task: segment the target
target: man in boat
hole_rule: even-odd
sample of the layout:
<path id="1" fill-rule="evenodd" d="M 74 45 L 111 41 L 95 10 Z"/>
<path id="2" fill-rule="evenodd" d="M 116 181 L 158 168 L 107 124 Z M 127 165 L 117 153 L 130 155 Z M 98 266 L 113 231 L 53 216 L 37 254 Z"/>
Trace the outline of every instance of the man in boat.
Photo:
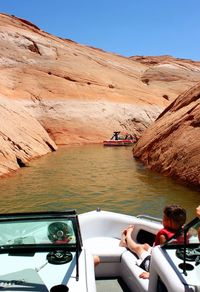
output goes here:
<path id="1" fill-rule="evenodd" d="M 119 140 L 119 137 L 120 131 L 115 131 L 111 139 L 112 140 Z"/>
<path id="2" fill-rule="evenodd" d="M 185 209 L 178 205 L 169 205 L 164 208 L 163 213 L 163 224 L 164 228 L 163 228 L 157 233 L 153 247 L 154 246 L 162 244 L 172 237 L 176 232 L 182 228 L 185 223 L 186 219 L 186 213 Z M 143 244 L 136 243 L 132 238 L 131 234 L 133 233 L 134 226 L 130 226 L 122 232 L 122 239 L 120 243 L 120 246 L 126 247 L 135 253 L 136 253 L 139 259 L 137 262 L 138 266 L 145 270 L 139 277 L 145 279 L 149 279 L 149 274 L 151 255 L 151 251 L 152 247 L 147 243 Z M 200 212 L 200 209 L 197 211 Z"/>

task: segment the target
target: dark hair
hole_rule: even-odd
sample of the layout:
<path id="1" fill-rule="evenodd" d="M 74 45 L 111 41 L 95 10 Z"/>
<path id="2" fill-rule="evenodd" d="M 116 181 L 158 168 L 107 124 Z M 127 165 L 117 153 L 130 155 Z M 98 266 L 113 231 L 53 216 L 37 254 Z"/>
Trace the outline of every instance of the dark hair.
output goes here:
<path id="1" fill-rule="evenodd" d="M 164 208 L 163 212 L 165 215 L 167 217 L 173 220 L 174 224 L 175 223 L 181 227 L 185 223 L 186 219 L 186 210 L 180 206 L 178 205 L 169 205 Z"/>

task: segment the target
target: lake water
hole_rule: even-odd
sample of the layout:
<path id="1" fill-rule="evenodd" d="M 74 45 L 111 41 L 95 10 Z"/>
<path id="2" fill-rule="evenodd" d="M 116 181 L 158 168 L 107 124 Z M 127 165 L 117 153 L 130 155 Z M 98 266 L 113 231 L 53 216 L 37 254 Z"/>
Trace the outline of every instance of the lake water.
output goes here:
<path id="1" fill-rule="evenodd" d="M 154 216 L 161 217 L 163 207 L 167 204 L 178 203 L 185 207 L 188 213 L 188 219 L 194 218 L 194 210 L 196 206 L 200 204 L 200 193 L 180 185 L 171 179 L 150 171 L 146 169 L 143 165 L 135 160 L 132 155 L 132 147 L 104 147 L 101 145 L 89 145 L 85 146 L 62 147 L 57 151 L 40 158 L 31 162 L 29 167 L 23 168 L 10 177 L 0 180 L 0 194 L 1 198 L 0 213 L 16 212 L 60 210 L 71 209 L 76 209 L 78 213 L 94 210 L 98 207 L 102 209 L 136 215 L 139 214 L 149 214 Z"/>

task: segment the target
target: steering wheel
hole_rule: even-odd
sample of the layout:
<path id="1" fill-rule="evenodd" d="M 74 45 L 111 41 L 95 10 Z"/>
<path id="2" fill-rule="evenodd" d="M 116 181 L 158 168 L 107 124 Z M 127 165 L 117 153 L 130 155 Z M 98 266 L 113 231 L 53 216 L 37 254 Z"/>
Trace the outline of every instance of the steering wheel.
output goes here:
<path id="1" fill-rule="evenodd" d="M 52 222 L 48 227 L 48 237 L 51 242 L 56 243 L 68 243 L 72 238 L 72 229 L 68 224 L 61 222 Z"/>

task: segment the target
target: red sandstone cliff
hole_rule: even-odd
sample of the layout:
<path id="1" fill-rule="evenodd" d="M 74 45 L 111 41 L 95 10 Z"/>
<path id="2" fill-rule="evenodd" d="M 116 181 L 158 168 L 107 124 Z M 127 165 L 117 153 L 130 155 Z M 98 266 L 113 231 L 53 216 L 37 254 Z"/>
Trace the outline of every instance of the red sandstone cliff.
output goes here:
<path id="1" fill-rule="evenodd" d="M 199 149 L 200 143 L 200 82 L 198 84 L 181 94 L 158 118 L 143 134 L 133 151 L 135 157 L 138 158 L 151 169 L 172 177 L 189 185 L 200 186 L 200 168 L 199 164 L 200 158 L 200 153 Z"/>
<path id="2" fill-rule="evenodd" d="M 35 25 L 27 21 L 11 16 L 0 14 L 0 89 L 1 99 L 7 101 L 7 108 L 17 101 L 19 117 L 13 118 L 8 114 L 6 119 L 14 121 L 13 125 L 7 124 L 0 133 L 0 136 L 5 137 L 10 143 L 11 152 L 9 157 L 3 154 L 0 164 L 4 169 L 1 173 L 9 172 L 10 157 L 14 159 L 15 163 L 41 155 L 56 148 L 55 144 L 88 143 L 97 143 L 110 136 L 113 130 L 126 130 L 139 136 L 175 98 L 179 94 L 196 83 L 200 77 L 200 63 L 187 60 L 176 59 L 168 56 L 158 57 L 135 57 L 127 58 L 114 54 L 108 53 L 98 49 L 81 45 L 69 40 L 53 36 L 41 30 Z M 25 127 L 20 117 L 20 111 L 26 112 L 26 123 L 35 124 L 35 128 L 29 130 L 37 135 L 39 130 L 41 139 L 37 145 L 31 144 L 28 156 L 21 153 L 26 153 L 27 138 L 29 139 L 24 131 Z M 21 150 L 17 152 L 15 147 L 11 147 L 16 142 L 15 131 L 10 136 L 9 127 L 16 127 L 15 118 L 18 122 L 17 126 L 20 132 Z M 2 111 L 0 106 L 0 116 Z"/>

